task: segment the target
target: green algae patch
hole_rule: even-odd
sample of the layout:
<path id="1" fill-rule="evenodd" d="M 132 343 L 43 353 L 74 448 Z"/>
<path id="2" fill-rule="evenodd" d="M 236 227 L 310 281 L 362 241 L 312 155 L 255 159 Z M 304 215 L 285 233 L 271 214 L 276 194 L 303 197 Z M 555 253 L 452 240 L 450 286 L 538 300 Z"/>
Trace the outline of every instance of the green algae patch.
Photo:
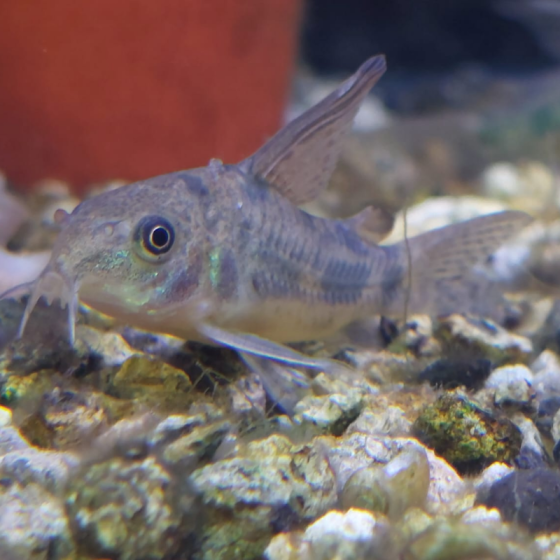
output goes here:
<path id="1" fill-rule="evenodd" d="M 519 453 L 522 441 L 521 431 L 507 418 L 497 418 L 489 412 L 482 409 L 459 392 L 450 392 L 439 397 L 436 402 L 426 407 L 414 423 L 413 430 L 418 439 L 431 448 L 463 474 L 477 473 L 496 461 L 510 463 Z"/>
<path id="2" fill-rule="evenodd" d="M 187 374 L 183 371 L 159 360 L 141 356 L 132 356 L 126 360 L 116 372 L 110 381 L 108 391 L 112 396 L 122 399 L 133 399 L 137 402 L 168 412 L 173 411 L 180 412 L 186 410 L 192 401 L 192 384 Z"/>

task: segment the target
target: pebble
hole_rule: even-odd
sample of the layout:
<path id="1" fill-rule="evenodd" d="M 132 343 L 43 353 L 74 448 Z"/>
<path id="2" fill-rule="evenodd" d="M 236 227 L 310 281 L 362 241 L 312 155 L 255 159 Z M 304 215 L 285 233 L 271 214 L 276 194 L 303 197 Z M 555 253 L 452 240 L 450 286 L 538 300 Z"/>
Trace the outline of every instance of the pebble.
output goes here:
<path id="1" fill-rule="evenodd" d="M 434 523 L 422 533 L 407 547 L 403 557 L 407 560 L 466 560 L 488 558 L 499 560 L 538 560 L 538 555 L 537 551 L 512 531 L 500 531 L 495 523 L 465 523 L 460 521 L 442 520 Z"/>
<path id="2" fill-rule="evenodd" d="M 4 480 L 0 487 L 0 555 L 3 560 L 64 560 L 77 557 L 70 530 L 70 525 L 63 504 L 40 485 L 33 483 L 22 485 L 16 482 L 8 483 Z"/>
<path id="3" fill-rule="evenodd" d="M 185 372 L 161 361 L 145 356 L 130 356 L 121 366 L 110 380 L 107 392 L 116 398 L 133 400 L 136 406 L 146 406 L 167 412 L 186 410 L 193 399 L 191 380 Z"/>
<path id="4" fill-rule="evenodd" d="M 432 363 L 420 373 L 418 378 L 420 382 L 428 382 L 431 386 L 451 389 L 463 386 L 468 389 L 475 389 L 480 388 L 490 374 L 492 368 L 492 364 L 490 360 L 484 358 L 466 359 L 459 359 L 441 358 Z"/>
<path id="5" fill-rule="evenodd" d="M 523 336 L 512 333 L 489 320 L 467 318 L 461 315 L 454 314 L 440 321 L 440 334 L 447 342 L 452 352 L 458 352 L 462 349 L 472 354 L 479 354 L 479 357 L 487 358 L 497 365 L 509 363 L 526 363 L 532 358 L 533 348 L 531 340 Z"/>
<path id="6" fill-rule="evenodd" d="M 334 558 L 342 560 L 365 560 L 369 558 L 377 557 L 382 540 L 381 535 L 389 527 L 384 519 L 371 513 L 357 509 L 350 509 L 346 512 L 330 511 L 310 525 L 300 537 L 296 539 L 289 535 L 279 535 L 273 538 L 265 552 L 265 559 L 270 560 L 330 560 Z"/>
<path id="7" fill-rule="evenodd" d="M 362 390 L 350 390 L 346 393 L 334 394 L 318 396 L 305 396 L 302 400 L 298 402 L 294 409 L 294 422 L 299 425 L 312 426 L 322 433 L 330 433 L 334 435 L 341 435 L 351 423 L 356 420 L 364 406 L 364 396 Z"/>
<path id="8" fill-rule="evenodd" d="M 34 483 L 39 485 L 47 490 L 56 494 L 62 490 L 72 474 L 79 465 L 79 459 L 75 454 L 46 450 L 42 450 L 32 447 L 24 449 L 22 448 L 6 453 L 0 457 L 0 476 L 5 479 L 9 479 L 23 485 Z"/>
<path id="9" fill-rule="evenodd" d="M 390 405 L 374 409 L 368 408 L 363 410 L 355 421 L 348 426 L 346 433 L 360 432 L 382 436 L 405 436 L 409 434 L 412 423 L 407 417 L 405 410 L 401 406 Z"/>
<path id="10" fill-rule="evenodd" d="M 12 424 L 12 412 L 9 408 L 1 406 L 0 407 L 0 429 L 4 428 Z"/>
<path id="11" fill-rule="evenodd" d="M 560 408 L 560 396 L 555 396 L 553 397 L 543 399 L 539 404 L 535 421 L 538 428 L 544 435 L 552 437 L 556 443 L 560 435 L 560 425 L 553 432 L 554 420 L 556 414 Z"/>
<path id="12" fill-rule="evenodd" d="M 513 467 L 501 462 L 495 462 L 480 473 L 474 480 L 474 487 L 480 497 L 489 490 L 493 483 L 514 471 Z"/>
<path id="13" fill-rule="evenodd" d="M 516 364 L 514 365 L 508 365 L 497 368 L 493 371 L 485 383 L 485 388 L 494 390 L 494 401 L 497 406 L 517 405 L 521 407 L 529 405 L 535 395 L 532 386 L 534 380 L 534 376 L 531 370 L 526 366 L 522 364 Z"/>
<path id="14" fill-rule="evenodd" d="M 499 510 L 503 518 L 508 521 L 515 521 L 525 527 L 532 532 L 552 532 L 560 529 L 560 473 L 546 468 L 535 468 L 537 469 L 515 471 L 494 482 L 488 491 L 477 496 L 477 503 L 484 505 L 488 508 L 495 508 Z"/>
<path id="15" fill-rule="evenodd" d="M 412 445 L 405 448 L 385 465 L 375 465 L 359 470 L 350 477 L 344 487 L 341 497 L 341 502 L 344 509 L 348 509 L 352 507 L 383 513 L 391 520 L 397 520 L 411 507 L 423 507 L 427 496 L 430 480 L 430 472 L 428 459 L 426 451 L 421 447 Z"/>
<path id="16" fill-rule="evenodd" d="M 560 397 L 560 360 L 556 354 L 550 350 L 544 350 L 534 361 L 531 365 L 531 369 L 533 373 L 533 387 L 536 393 L 536 397 L 539 402 L 556 396 Z"/>

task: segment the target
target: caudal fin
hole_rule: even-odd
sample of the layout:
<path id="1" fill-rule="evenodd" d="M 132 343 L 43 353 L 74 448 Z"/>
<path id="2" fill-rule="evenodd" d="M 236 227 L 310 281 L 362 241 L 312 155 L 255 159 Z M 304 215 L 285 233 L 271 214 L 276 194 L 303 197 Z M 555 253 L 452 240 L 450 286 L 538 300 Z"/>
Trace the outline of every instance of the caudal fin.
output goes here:
<path id="1" fill-rule="evenodd" d="M 394 283 L 387 282 L 384 295 L 386 314 L 392 316 L 402 316 L 406 313 L 427 313 L 438 316 L 454 313 L 474 313 L 494 317 L 499 297 L 498 287 L 489 277 L 480 271 L 480 265 L 486 262 L 497 249 L 531 222 L 532 218 L 527 213 L 516 211 L 507 211 L 483 216 L 430 231 L 386 248 L 390 260 L 389 275 L 394 274 Z"/>

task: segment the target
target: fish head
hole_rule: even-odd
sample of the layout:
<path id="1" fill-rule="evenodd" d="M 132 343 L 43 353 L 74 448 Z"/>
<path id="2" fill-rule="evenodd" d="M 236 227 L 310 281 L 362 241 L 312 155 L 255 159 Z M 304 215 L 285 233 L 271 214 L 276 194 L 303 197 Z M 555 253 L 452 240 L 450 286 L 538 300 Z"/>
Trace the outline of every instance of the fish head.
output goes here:
<path id="1" fill-rule="evenodd" d="M 116 318 L 141 326 L 133 317 L 144 319 L 149 316 L 155 321 L 177 306 L 197 297 L 202 287 L 201 278 L 202 257 L 204 248 L 204 232 L 201 226 L 201 197 L 209 193 L 201 188 L 200 177 L 194 172 L 165 175 L 105 192 L 80 203 L 71 214 L 59 210 L 54 217 L 62 228 L 53 247 L 50 260 L 38 279 L 30 287 L 31 294 L 22 323 L 21 333 L 36 302 L 43 296 L 50 303 L 56 299 L 69 308 L 69 327 L 72 340 L 78 298 L 94 308 Z"/>

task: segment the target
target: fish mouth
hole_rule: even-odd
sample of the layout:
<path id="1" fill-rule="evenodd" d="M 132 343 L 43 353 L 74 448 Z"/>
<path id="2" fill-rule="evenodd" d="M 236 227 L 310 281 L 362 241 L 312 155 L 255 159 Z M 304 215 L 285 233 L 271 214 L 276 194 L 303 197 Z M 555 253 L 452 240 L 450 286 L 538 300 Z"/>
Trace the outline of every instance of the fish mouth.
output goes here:
<path id="1" fill-rule="evenodd" d="M 68 308 L 67 320 L 69 341 L 72 346 L 75 340 L 75 325 L 78 307 L 78 283 L 59 270 L 54 269 L 50 263 L 35 281 L 19 285 L 0 295 L 0 299 L 15 298 L 29 293 L 29 297 L 19 327 L 17 338 L 22 337 L 32 312 L 42 296 L 49 306 L 56 300 L 60 301 L 61 308 Z"/>

